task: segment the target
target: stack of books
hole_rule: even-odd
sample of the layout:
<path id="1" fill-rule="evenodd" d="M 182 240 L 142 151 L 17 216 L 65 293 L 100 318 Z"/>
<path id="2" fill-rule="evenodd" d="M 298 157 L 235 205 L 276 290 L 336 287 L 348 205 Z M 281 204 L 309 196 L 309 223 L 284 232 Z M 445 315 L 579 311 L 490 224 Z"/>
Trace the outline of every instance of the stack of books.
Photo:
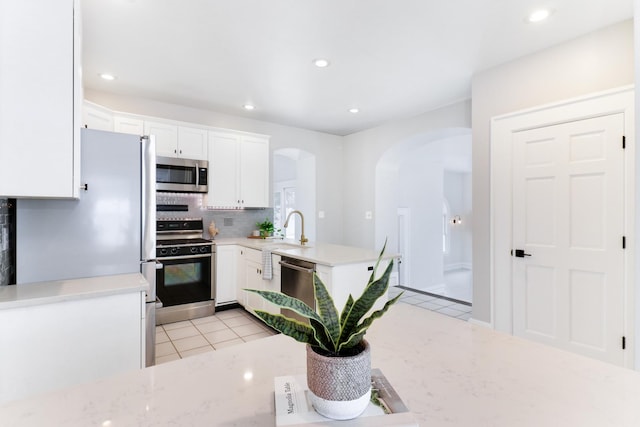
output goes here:
<path id="1" fill-rule="evenodd" d="M 379 369 L 372 369 L 372 399 L 362 415 L 352 420 L 338 421 L 326 418 L 315 411 L 308 397 L 309 392 L 305 375 L 275 377 L 274 381 L 275 391 L 276 426 L 301 427 L 317 426 L 380 427 L 386 426 L 415 427 L 419 425 L 411 413 Z"/>

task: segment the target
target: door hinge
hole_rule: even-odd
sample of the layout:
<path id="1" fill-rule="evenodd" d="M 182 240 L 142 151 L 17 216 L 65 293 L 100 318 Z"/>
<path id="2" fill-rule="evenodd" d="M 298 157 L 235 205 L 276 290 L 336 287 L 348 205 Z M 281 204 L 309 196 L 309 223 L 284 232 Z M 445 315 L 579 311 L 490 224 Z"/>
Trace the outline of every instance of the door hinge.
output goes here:
<path id="1" fill-rule="evenodd" d="M 622 348 L 623 350 L 626 349 L 626 338 L 624 335 L 622 338 Z"/>
<path id="2" fill-rule="evenodd" d="M 623 236 L 622 239 L 622 249 L 626 249 L 626 236 Z"/>
<path id="3" fill-rule="evenodd" d="M 625 149 L 626 147 L 626 136 L 623 135 L 622 138 L 622 148 Z"/>

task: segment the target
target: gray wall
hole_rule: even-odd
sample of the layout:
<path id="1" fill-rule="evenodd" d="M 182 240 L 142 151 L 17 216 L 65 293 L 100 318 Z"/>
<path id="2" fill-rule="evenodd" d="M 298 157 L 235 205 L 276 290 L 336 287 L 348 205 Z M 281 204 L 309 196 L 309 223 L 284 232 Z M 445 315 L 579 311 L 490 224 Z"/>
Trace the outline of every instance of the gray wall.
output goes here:
<path id="1" fill-rule="evenodd" d="M 490 260 L 490 120 L 494 116 L 626 85 L 633 84 L 634 77 L 633 22 L 629 20 L 603 29 L 562 44 L 482 72 L 473 76 L 472 85 L 473 110 L 472 117 L 473 139 L 473 280 L 474 284 L 473 303 L 473 318 L 485 322 L 491 322 Z"/>

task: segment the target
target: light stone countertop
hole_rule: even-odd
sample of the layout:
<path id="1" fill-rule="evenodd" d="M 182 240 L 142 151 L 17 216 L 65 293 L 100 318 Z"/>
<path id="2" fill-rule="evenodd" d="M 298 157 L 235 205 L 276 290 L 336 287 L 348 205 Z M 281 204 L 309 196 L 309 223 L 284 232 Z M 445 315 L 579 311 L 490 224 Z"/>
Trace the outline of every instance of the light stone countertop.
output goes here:
<path id="1" fill-rule="evenodd" d="M 367 335 L 372 347 L 372 367 L 379 367 L 423 427 L 459 426 L 522 427 L 574 426 L 587 427 L 637 427 L 640 423 L 640 373 L 517 338 L 406 304 L 397 304 L 382 318 L 375 321 Z M 1 425 L 16 426 L 226 426 L 275 426 L 273 377 L 305 373 L 305 347 L 288 337 L 279 335 L 116 376 L 100 381 L 0 406 Z"/>
<path id="2" fill-rule="evenodd" d="M 310 242 L 302 246 L 299 242 L 292 239 L 262 239 L 240 238 L 225 238 L 223 239 L 214 239 L 215 245 L 238 245 L 258 250 L 267 249 L 271 250 L 274 254 L 291 257 L 331 267 L 342 265 L 361 263 L 376 261 L 379 255 L 379 251 L 356 247 L 314 242 Z M 400 255 L 391 253 L 387 250 L 384 255 L 384 259 L 394 258 L 398 258 Z"/>
<path id="3" fill-rule="evenodd" d="M 148 289 L 149 284 L 140 273 L 130 273 L 132 274 L 112 275 L 75 279 L 51 281 L 5 286 L 0 286 L 0 310 L 37 305 L 56 303 L 66 301 L 137 292 Z"/>

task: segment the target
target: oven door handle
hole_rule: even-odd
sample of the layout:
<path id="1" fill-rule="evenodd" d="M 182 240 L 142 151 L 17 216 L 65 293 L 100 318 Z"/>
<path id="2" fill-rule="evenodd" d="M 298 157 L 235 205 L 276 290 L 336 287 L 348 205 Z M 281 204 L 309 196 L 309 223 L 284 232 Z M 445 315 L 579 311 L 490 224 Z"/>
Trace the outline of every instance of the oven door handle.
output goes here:
<path id="1" fill-rule="evenodd" d="M 163 257 L 160 259 L 165 260 L 173 260 L 190 259 L 207 258 L 211 258 L 212 256 L 211 252 L 208 254 L 197 254 L 180 256 L 168 257 Z"/>

